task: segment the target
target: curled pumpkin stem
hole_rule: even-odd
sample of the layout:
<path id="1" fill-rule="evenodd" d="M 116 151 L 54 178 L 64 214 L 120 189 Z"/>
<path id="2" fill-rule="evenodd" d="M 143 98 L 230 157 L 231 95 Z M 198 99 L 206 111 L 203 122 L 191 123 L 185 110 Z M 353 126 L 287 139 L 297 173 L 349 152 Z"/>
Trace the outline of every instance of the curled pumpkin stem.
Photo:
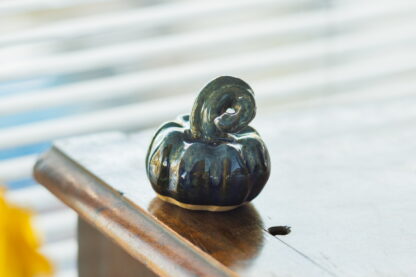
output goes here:
<path id="1" fill-rule="evenodd" d="M 194 104 L 190 117 L 190 129 L 192 138 L 211 142 L 217 139 L 226 139 L 229 133 L 236 133 L 245 128 L 252 120 L 255 116 L 256 108 L 253 92 L 249 85 L 240 79 L 227 76 L 222 76 L 212 81 L 202 89 Z"/>

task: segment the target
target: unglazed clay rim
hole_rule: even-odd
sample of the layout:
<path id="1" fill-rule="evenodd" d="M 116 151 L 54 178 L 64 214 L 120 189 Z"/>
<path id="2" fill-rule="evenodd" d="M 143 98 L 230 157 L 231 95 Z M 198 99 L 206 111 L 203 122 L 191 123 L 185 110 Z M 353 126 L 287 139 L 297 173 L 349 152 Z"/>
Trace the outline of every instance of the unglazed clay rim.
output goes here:
<path id="1" fill-rule="evenodd" d="M 220 212 L 229 211 L 237 208 L 247 203 L 247 202 L 242 203 L 242 204 L 230 206 L 225 206 L 205 205 L 198 205 L 183 203 L 173 198 L 166 196 L 158 194 L 156 195 L 162 200 L 188 210 L 203 211 Z"/>

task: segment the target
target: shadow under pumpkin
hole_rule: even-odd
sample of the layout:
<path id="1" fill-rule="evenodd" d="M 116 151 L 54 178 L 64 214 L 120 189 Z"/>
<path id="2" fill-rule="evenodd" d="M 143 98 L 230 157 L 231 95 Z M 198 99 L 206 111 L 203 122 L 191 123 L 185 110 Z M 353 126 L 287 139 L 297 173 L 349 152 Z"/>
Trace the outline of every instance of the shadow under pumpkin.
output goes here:
<path id="1" fill-rule="evenodd" d="M 252 204 L 248 204 L 232 211 L 217 213 L 187 210 L 173 205 L 163 201 L 158 198 L 154 198 L 149 205 L 148 211 L 162 222 L 178 233 L 182 234 L 185 238 L 221 262 L 226 266 L 235 268 L 248 266 L 250 262 L 258 255 L 263 245 L 264 233 L 262 220 Z"/>

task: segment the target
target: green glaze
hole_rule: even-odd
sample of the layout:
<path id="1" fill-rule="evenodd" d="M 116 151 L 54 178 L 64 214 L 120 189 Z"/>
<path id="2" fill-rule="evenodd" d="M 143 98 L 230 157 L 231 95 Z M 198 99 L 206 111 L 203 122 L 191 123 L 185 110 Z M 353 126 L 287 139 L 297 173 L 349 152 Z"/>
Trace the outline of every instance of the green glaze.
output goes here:
<path id="1" fill-rule="evenodd" d="M 195 102 L 190 116 L 186 115 L 180 117 L 175 121 L 168 122 L 161 126 L 152 139 L 146 158 L 146 168 L 148 177 L 155 191 L 160 195 L 169 197 L 181 203 L 195 205 L 222 206 L 236 206 L 252 200 L 260 193 L 268 179 L 270 172 L 270 158 L 265 145 L 257 132 L 248 125 L 255 116 L 256 109 L 253 91 L 250 86 L 240 79 L 228 76 L 224 76 L 211 81 L 200 93 Z"/>

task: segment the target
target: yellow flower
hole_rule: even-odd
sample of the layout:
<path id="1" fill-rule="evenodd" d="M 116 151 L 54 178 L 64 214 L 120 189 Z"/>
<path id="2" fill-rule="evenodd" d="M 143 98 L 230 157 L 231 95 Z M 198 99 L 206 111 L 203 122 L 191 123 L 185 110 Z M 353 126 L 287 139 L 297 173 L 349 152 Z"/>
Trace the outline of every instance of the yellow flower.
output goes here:
<path id="1" fill-rule="evenodd" d="M 31 226 L 31 212 L 12 205 L 7 202 L 4 197 L 4 189 L 0 188 L 0 277 L 21 277 L 48 276 L 52 276 L 52 267 L 49 261 L 37 251 L 40 246 L 40 242 Z"/>

